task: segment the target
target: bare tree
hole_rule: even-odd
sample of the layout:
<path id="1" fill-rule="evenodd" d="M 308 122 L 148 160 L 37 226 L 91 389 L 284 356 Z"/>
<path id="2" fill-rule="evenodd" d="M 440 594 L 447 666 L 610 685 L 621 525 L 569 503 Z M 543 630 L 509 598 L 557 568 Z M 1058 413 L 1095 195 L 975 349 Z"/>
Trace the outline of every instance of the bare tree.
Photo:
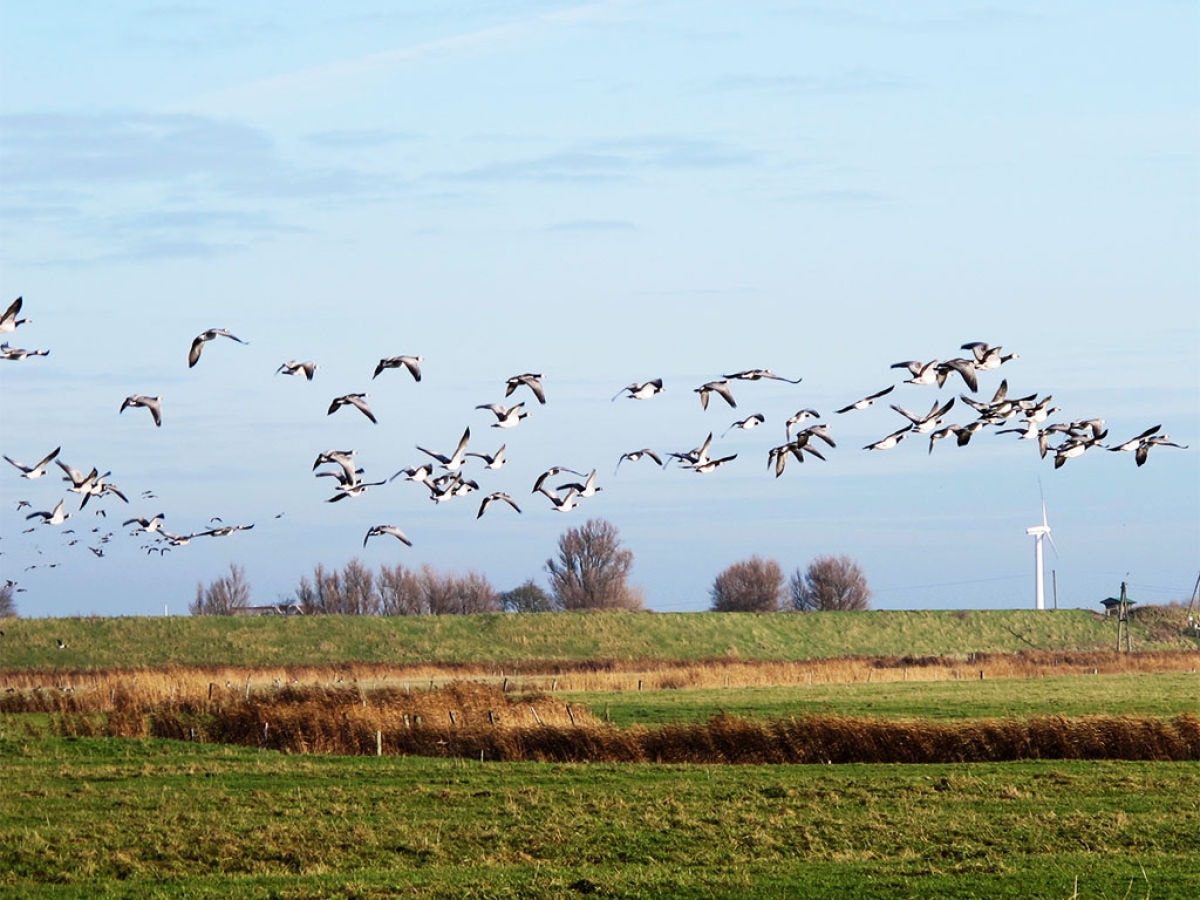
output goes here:
<path id="1" fill-rule="evenodd" d="M 354 615 L 371 615 L 378 614 L 380 607 L 379 597 L 375 587 L 375 574 L 365 567 L 356 556 L 350 560 L 344 567 L 341 574 L 340 613 Z"/>
<path id="2" fill-rule="evenodd" d="M 447 615 L 457 613 L 456 593 L 454 585 L 431 566 L 427 564 L 422 566 L 419 577 L 421 585 L 423 600 L 423 606 L 426 613 L 434 615 Z"/>
<path id="3" fill-rule="evenodd" d="M 778 562 L 754 555 L 750 559 L 732 564 L 717 576 L 711 589 L 712 610 L 722 612 L 773 612 L 779 610 L 783 592 L 784 576 L 782 568 Z"/>
<path id="4" fill-rule="evenodd" d="M 570 529 L 561 536 L 558 543 L 558 558 L 547 560 L 546 565 L 555 602 L 564 610 L 593 609 L 639 609 L 641 605 L 639 598 L 628 586 L 627 579 L 634 557 L 630 550 L 622 548 L 617 530 L 611 523 L 601 519 L 590 519 L 582 527 Z"/>
<path id="5" fill-rule="evenodd" d="M 463 575 L 451 575 L 447 577 L 451 584 L 457 607 L 455 612 L 462 614 L 497 612 L 500 608 L 497 593 L 484 575 L 473 571 Z"/>
<path id="6" fill-rule="evenodd" d="M 348 607 L 340 571 L 327 569 L 319 562 L 314 568 L 312 582 L 303 576 L 295 594 L 295 601 L 304 614 L 342 614 L 354 611 Z"/>
<path id="7" fill-rule="evenodd" d="M 250 597 L 250 588 L 243 568 L 231 562 L 228 574 L 217 578 L 206 587 L 202 582 L 197 584 L 195 600 L 189 605 L 189 610 L 192 615 L 232 615 L 235 610 L 249 605 Z"/>
<path id="8" fill-rule="evenodd" d="M 799 611 L 865 610 L 870 608 L 871 593 L 863 570 L 847 555 L 815 557 L 803 573 L 797 568 L 789 580 L 789 589 L 794 608 Z"/>
<path id="9" fill-rule="evenodd" d="M 501 607 L 505 612 L 526 613 L 554 612 L 559 610 L 555 603 L 553 597 L 530 579 L 517 587 L 500 594 L 498 599 Z"/>
<path id="10" fill-rule="evenodd" d="M 381 566 L 378 581 L 378 588 L 380 599 L 380 612 L 384 615 L 419 615 L 427 612 L 421 578 L 417 573 L 399 564 L 391 567 L 385 565 Z"/>
<path id="11" fill-rule="evenodd" d="M 18 615 L 15 599 L 16 586 L 12 583 L 7 583 L 0 586 L 0 618 L 16 618 Z"/>

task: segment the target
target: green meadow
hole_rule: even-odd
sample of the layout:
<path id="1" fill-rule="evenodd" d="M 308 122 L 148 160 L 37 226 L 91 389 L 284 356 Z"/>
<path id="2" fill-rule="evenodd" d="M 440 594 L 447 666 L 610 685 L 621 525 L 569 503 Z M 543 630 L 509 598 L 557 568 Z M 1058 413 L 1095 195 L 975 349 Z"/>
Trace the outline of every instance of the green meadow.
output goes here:
<path id="1" fill-rule="evenodd" d="M 0 712 L 0 897 L 527 898 L 603 897 L 1164 898 L 1200 896 L 1200 762 L 1045 759 L 1000 763 L 777 765 L 501 762 L 442 756 L 334 756 L 155 738 L 69 736 L 58 712 Z M 1152 616 L 1133 626 L 1134 645 L 1148 660 L 1141 670 L 1117 671 L 1074 664 L 1026 676 L 978 677 L 978 670 L 1010 671 L 983 654 L 1050 654 L 1050 660 L 1113 651 L 1114 625 L 1080 610 L 1049 613 L 870 613 L 810 615 L 598 614 L 378 619 L 341 618 L 8 620 L 4 624 L 0 680 L 18 694 L 106 701 L 82 676 L 111 669 L 128 670 L 143 688 L 167 693 L 176 666 L 202 669 L 195 692 L 209 687 L 204 667 L 246 667 L 228 692 L 269 698 L 267 669 L 310 666 L 322 679 L 342 665 L 430 666 L 521 679 L 531 671 L 540 690 L 559 666 L 621 662 L 690 664 L 642 687 L 641 671 L 553 695 L 618 730 L 704 722 L 722 714 L 766 721 L 823 714 L 885 720 L 964 722 L 999 717 L 1126 715 L 1165 719 L 1200 711 L 1200 650 L 1191 635 Z M 826 679 L 796 681 L 802 661 L 831 660 Z M 910 657 L 879 670 L 860 660 L 838 669 L 840 657 Z M 920 656 L 960 661 L 935 672 Z"/>

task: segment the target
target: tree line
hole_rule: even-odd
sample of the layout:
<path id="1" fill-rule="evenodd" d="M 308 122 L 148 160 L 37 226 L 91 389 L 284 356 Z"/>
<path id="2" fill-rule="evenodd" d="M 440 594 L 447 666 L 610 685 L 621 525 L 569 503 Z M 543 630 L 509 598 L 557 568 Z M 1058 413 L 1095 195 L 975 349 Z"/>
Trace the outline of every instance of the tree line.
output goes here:
<path id="1" fill-rule="evenodd" d="M 418 568 L 384 564 L 374 571 L 354 557 L 339 570 L 317 564 L 310 575 L 303 576 L 292 594 L 271 607 L 307 614 L 374 615 L 442 615 L 493 612 L 549 612 L 596 609 L 644 609 L 642 593 L 628 582 L 635 555 L 623 545 L 616 527 L 604 519 L 591 519 L 580 527 L 568 529 L 558 540 L 556 554 L 544 563 L 550 590 L 545 590 L 532 579 L 508 591 L 497 591 L 481 572 L 441 572 L 426 564 Z M 755 556 L 727 567 L 715 579 L 710 591 L 712 611 L 805 611 L 869 609 L 870 591 L 863 571 L 847 556 L 821 556 L 786 579 L 779 562 Z M 230 615 L 259 609 L 251 605 L 250 585 L 241 566 L 231 563 L 229 572 L 206 584 L 198 583 L 190 611 L 193 615 Z"/>

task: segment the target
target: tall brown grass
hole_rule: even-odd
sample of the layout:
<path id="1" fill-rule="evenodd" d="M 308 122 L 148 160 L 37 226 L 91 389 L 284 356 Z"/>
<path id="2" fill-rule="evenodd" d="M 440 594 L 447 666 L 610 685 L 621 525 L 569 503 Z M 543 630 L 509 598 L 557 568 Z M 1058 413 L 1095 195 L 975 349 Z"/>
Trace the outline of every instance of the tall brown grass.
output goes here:
<path id="1" fill-rule="evenodd" d="M 1200 653 L 1193 651 L 1164 651 L 1129 653 L 1106 651 L 1027 651 L 1010 654 L 972 654 L 961 657 L 849 657 L 791 662 L 718 660 L 686 662 L 604 660 L 529 664 L 504 668 L 479 664 L 402 666 L 351 663 L 332 666 L 219 667 L 172 667 L 157 669 L 55 669 L 0 672 L 0 711 L 79 709 L 86 695 L 88 708 L 102 709 L 105 697 L 124 692 L 144 703 L 233 697 L 288 686 L 373 688 L 377 687 L 430 688 L 464 679 L 503 686 L 511 691 L 588 692 L 782 686 L 812 684 L 1044 677 L 1079 674 L 1191 671 L 1200 670 Z"/>
<path id="2" fill-rule="evenodd" d="M 358 755 L 374 753 L 462 757 L 505 761 L 725 763 L 968 762 L 1050 759 L 1200 760 L 1200 715 L 1184 714 L 1167 719 L 1143 716 L 1039 716 L 950 721 L 923 719 L 900 720 L 824 715 L 768 720 L 719 715 L 705 722 L 617 729 L 544 693 L 506 693 L 501 686 L 461 681 L 435 688 L 288 685 L 200 698 L 172 697 L 151 701 L 129 690 L 112 690 L 102 712 L 73 692 L 26 692 L 35 707 L 53 713 L 54 729 L 64 735 L 157 737 L 255 746 L 283 752 Z"/>

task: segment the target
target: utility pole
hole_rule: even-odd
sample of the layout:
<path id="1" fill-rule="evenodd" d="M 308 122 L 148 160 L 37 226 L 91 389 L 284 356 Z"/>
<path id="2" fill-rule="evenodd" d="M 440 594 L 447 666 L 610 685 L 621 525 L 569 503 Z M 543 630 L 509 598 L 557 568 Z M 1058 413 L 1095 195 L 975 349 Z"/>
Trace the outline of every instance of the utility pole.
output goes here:
<path id="1" fill-rule="evenodd" d="M 1121 640 L 1122 626 L 1124 629 L 1125 641 L 1127 653 L 1131 651 L 1131 641 L 1128 618 L 1128 611 L 1130 604 L 1127 594 L 1127 587 L 1124 580 L 1121 585 L 1118 609 L 1117 632 L 1117 642 L 1116 647 L 1117 653 L 1121 651 Z"/>

